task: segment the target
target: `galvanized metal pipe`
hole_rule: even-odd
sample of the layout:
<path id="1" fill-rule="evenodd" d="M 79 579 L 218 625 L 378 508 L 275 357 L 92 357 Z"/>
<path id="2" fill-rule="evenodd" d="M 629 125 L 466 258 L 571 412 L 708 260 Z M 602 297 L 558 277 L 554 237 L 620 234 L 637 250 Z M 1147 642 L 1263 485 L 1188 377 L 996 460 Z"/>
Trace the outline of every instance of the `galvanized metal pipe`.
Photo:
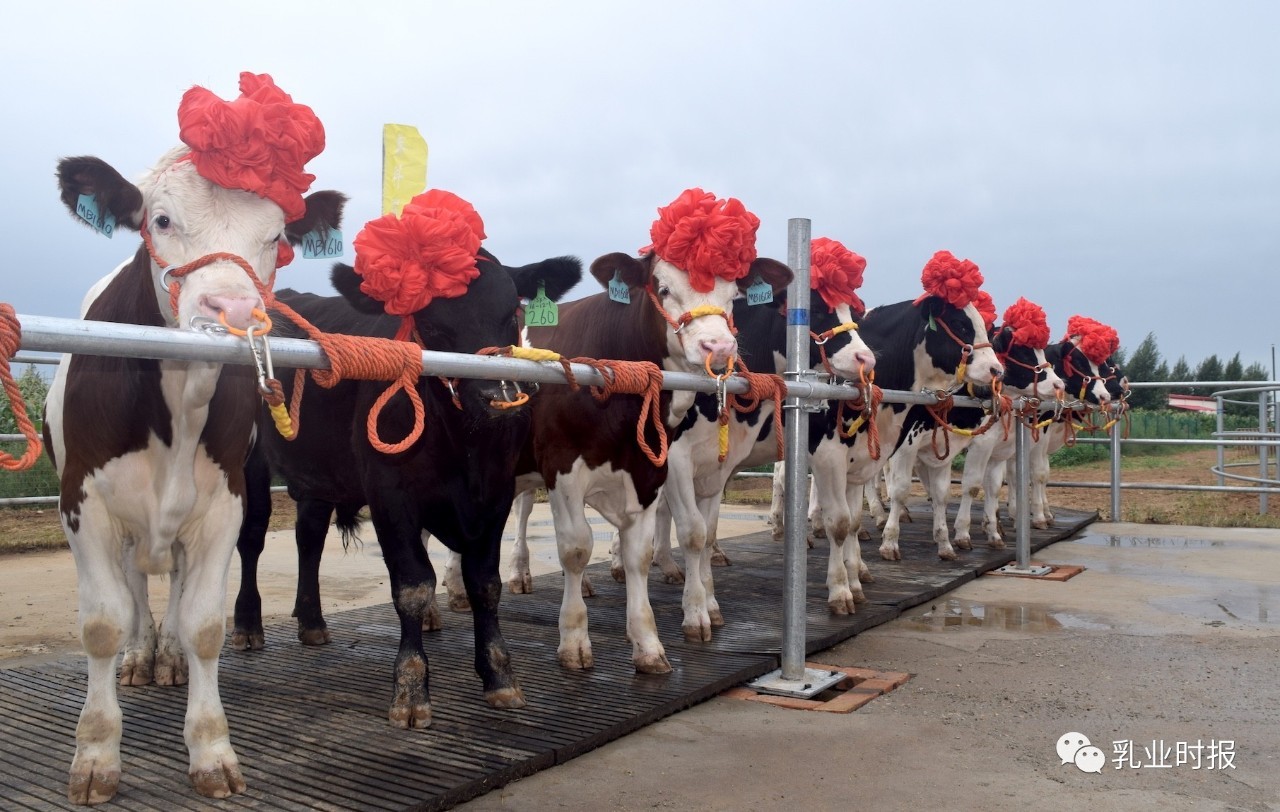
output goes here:
<path id="1" fill-rule="evenodd" d="M 1111 491 L 1111 521 L 1116 522 L 1121 521 L 1121 502 L 1120 498 L 1121 470 L 1121 431 L 1112 430 L 1110 438 L 1110 450 L 1111 456 L 1110 465 L 1112 486 Z"/>
<path id="2" fill-rule="evenodd" d="M 1259 478 L 1263 480 L 1267 479 L 1269 474 L 1268 445 L 1263 444 L 1258 446 L 1259 460 Z M 1258 402 L 1258 420 L 1260 433 L 1265 432 L 1268 425 L 1267 400 L 1259 395 Z M 1259 494 L 1259 515 L 1265 515 L 1268 510 L 1268 494 L 1264 492 Z"/>
<path id="3" fill-rule="evenodd" d="M 1016 535 L 1016 567 L 1021 570 L 1028 570 L 1030 566 L 1030 539 L 1029 472 L 1029 447 L 1028 428 L 1023 420 L 1019 419 L 1016 423 L 1015 434 L 1015 482 L 1010 485 L 1016 489 L 1015 531 Z"/>
<path id="4" fill-rule="evenodd" d="M 783 631 L 781 650 L 781 676 L 783 680 L 802 680 L 805 675 L 807 572 L 807 518 L 805 509 L 808 493 L 808 447 L 809 413 L 799 397 L 789 396 L 786 401 L 785 454 Z M 788 263 L 794 275 L 787 291 L 787 364 L 785 377 L 789 386 L 799 383 L 804 372 L 809 369 L 809 310 L 811 222 L 807 219 L 793 218 L 788 221 Z"/>

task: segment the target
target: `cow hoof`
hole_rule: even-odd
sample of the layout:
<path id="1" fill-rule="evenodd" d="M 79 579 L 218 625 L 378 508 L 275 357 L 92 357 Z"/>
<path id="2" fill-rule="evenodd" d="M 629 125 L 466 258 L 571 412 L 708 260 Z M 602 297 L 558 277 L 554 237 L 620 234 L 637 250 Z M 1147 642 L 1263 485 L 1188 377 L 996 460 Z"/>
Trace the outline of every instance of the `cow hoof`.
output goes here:
<path id="1" fill-rule="evenodd" d="M 180 686 L 188 683 L 188 665 L 184 654 L 158 651 L 156 655 L 154 678 L 155 684 L 161 686 Z"/>
<path id="2" fill-rule="evenodd" d="M 824 527 L 820 523 L 812 528 L 811 536 L 815 538 L 826 538 L 827 535 Z"/>
<path id="3" fill-rule="evenodd" d="M 265 645 L 264 631 L 260 628 L 250 631 L 239 628 L 234 629 L 229 639 L 229 645 L 232 650 L 244 651 L 253 650 L 262 650 Z"/>
<path id="4" fill-rule="evenodd" d="M 962 538 L 957 538 L 954 542 L 955 547 L 964 550 L 972 550 L 972 544 L 969 538 L 960 539 Z"/>
<path id="5" fill-rule="evenodd" d="M 581 583 L 581 593 L 583 598 L 590 598 L 595 597 L 595 590 L 589 579 L 584 573 Z"/>
<path id="6" fill-rule="evenodd" d="M 486 692 L 484 696 L 486 703 L 492 707 L 503 709 L 518 709 L 526 706 L 526 701 L 522 691 L 518 686 L 514 686 Z"/>
<path id="7" fill-rule="evenodd" d="M 708 610 L 710 621 L 712 627 L 723 627 L 725 624 L 722 612 L 717 608 L 713 608 Z"/>
<path id="8" fill-rule="evenodd" d="M 718 567 L 731 566 L 732 564 L 731 560 L 720 550 L 715 550 L 712 554 L 710 560 L 711 565 Z"/>
<path id="9" fill-rule="evenodd" d="M 459 594 L 450 594 L 448 601 L 449 609 L 454 612 L 471 612 L 471 605 L 467 596 L 464 592 Z"/>
<path id="10" fill-rule="evenodd" d="M 854 598 L 850 595 L 845 596 L 829 598 L 828 605 L 829 610 L 833 615 L 842 616 L 854 614 L 856 610 Z"/>
<path id="11" fill-rule="evenodd" d="M 592 652 L 589 644 L 580 647 L 570 646 L 562 646 L 557 653 L 559 663 L 564 668 L 572 670 L 582 670 L 591 669 L 594 664 Z"/>
<path id="12" fill-rule="evenodd" d="M 633 657 L 636 672 L 648 674 L 665 674 L 669 673 L 673 670 L 668 660 L 663 652 L 640 655 Z"/>
<path id="13" fill-rule="evenodd" d="M 626 575 L 624 567 L 620 565 L 612 565 L 610 568 L 610 574 L 615 581 L 619 583 L 626 583 Z"/>
<path id="14" fill-rule="evenodd" d="M 210 798 L 221 799 L 242 792 L 246 789 L 246 784 L 237 762 L 232 760 L 211 768 L 189 773 L 194 788 L 198 794 Z"/>
<path id="15" fill-rule="evenodd" d="M 954 549 L 949 549 L 947 550 L 940 550 L 938 553 L 938 557 L 943 560 L 953 561 L 958 560 L 958 556 Z"/>
<path id="16" fill-rule="evenodd" d="M 683 635 L 686 642 L 710 642 L 712 638 L 712 631 L 708 621 L 708 625 L 690 624 L 686 624 L 682 626 Z"/>
<path id="17" fill-rule="evenodd" d="M 780 542 L 784 539 L 785 529 L 779 525 L 772 528 L 771 535 L 772 539 L 776 542 Z"/>
<path id="18" fill-rule="evenodd" d="M 308 629 L 300 627 L 298 631 L 298 638 L 301 643 L 306 646 L 317 646 L 326 645 L 331 642 L 330 634 L 326 627 Z"/>
<path id="19" fill-rule="evenodd" d="M 1004 549 L 1006 545 L 1003 539 L 999 537 L 995 537 L 988 540 L 988 547 L 992 549 Z"/>
<path id="20" fill-rule="evenodd" d="M 859 568 L 858 578 L 861 583 L 875 583 L 875 578 L 867 567 L 864 565 Z"/>
<path id="21" fill-rule="evenodd" d="M 118 684 L 122 686 L 141 686 L 150 684 L 154 678 L 154 662 L 152 656 L 139 650 L 132 650 L 125 653 L 120 666 Z"/>
<path id="22" fill-rule="evenodd" d="M 72 766 L 67 786 L 67 798 L 74 805 L 94 805 L 111 800 L 117 794 L 121 773 L 119 763 L 109 767 L 91 762 L 82 765 L 77 757 Z"/>
<path id="23" fill-rule="evenodd" d="M 528 594 L 532 593 L 532 581 L 531 574 L 526 572 L 512 577 L 508 582 L 509 591 L 513 594 Z"/>
<path id="24" fill-rule="evenodd" d="M 900 551 L 896 548 L 887 548 L 881 547 L 879 551 L 882 559 L 889 561 L 900 561 L 902 560 Z"/>
<path id="25" fill-rule="evenodd" d="M 664 583 L 675 585 L 685 584 L 685 576 L 683 571 L 677 567 L 670 570 L 663 569 L 663 579 Z"/>
<path id="26" fill-rule="evenodd" d="M 430 632 L 441 631 L 443 627 L 442 617 L 435 603 L 433 601 L 428 608 L 426 616 L 423 621 L 422 628 L 424 632 Z"/>
<path id="27" fill-rule="evenodd" d="M 869 531 L 865 529 L 860 528 L 857 532 L 857 539 L 860 541 L 869 541 L 872 537 Z"/>
<path id="28" fill-rule="evenodd" d="M 1041 530 L 1045 530 L 1050 529 L 1050 521 L 1037 520 L 1031 522 L 1031 526 L 1035 529 Z"/>
<path id="29" fill-rule="evenodd" d="M 806 543 L 807 549 L 814 549 L 815 545 L 813 537 L 806 536 Z"/>
<path id="30" fill-rule="evenodd" d="M 402 729 L 425 729 L 430 726 L 432 719 L 432 712 L 429 702 L 408 705 L 394 705 L 389 709 L 388 720 L 392 726 Z"/>

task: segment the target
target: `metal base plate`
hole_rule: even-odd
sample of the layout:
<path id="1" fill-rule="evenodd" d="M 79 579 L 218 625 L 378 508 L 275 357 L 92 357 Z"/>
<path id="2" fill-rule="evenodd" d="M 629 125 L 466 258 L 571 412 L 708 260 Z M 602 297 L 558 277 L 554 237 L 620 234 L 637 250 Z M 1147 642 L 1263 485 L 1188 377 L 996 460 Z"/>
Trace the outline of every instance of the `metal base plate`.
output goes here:
<path id="1" fill-rule="evenodd" d="M 747 683 L 748 687 L 759 692 L 795 698 L 809 699 L 841 682 L 847 675 L 842 672 L 834 670 L 806 668 L 802 679 L 796 680 L 784 680 L 780 668 Z"/>
<path id="2" fill-rule="evenodd" d="M 1016 563 L 1012 563 L 995 569 L 994 572 L 1000 574 L 1030 576 L 1045 576 L 1053 573 L 1054 568 L 1050 566 L 1033 564 L 1025 568 L 1018 567 Z"/>

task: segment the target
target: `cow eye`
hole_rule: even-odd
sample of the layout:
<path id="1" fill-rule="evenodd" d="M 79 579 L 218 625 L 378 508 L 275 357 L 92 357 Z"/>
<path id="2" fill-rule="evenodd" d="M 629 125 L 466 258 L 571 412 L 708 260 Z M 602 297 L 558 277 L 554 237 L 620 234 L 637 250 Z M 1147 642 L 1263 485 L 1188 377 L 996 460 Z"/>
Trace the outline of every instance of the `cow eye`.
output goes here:
<path id="1" fill-rule="evenodd" d="M 156 228 L 163 230 L 168 229 L 171 225 L 171 219 L 166 215 L 159 215 L 155 221 Z"/>
<path id="2" fill-rule="evenodd" d="M 665 285 L 660 285 L 657 292 L 659 297 L 663 297 L 664 298 L 670 295 L 670 288 Z"/>

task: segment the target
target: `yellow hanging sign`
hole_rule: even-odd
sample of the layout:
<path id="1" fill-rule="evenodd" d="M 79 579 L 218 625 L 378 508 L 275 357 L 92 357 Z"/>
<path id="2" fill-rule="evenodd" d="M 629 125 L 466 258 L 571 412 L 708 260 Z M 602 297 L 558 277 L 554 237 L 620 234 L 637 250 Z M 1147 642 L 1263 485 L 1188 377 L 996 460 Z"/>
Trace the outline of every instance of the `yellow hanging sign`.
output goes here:
<path id="1" fill-rule="evenodd" d="M 383 184 L 382 213 L 392 213 L 398 216 L 407 202 L 426 189 L 428 149 L 425 141 L 416 128 L 409 125 L 385 124 L 383 134 Z"/>

